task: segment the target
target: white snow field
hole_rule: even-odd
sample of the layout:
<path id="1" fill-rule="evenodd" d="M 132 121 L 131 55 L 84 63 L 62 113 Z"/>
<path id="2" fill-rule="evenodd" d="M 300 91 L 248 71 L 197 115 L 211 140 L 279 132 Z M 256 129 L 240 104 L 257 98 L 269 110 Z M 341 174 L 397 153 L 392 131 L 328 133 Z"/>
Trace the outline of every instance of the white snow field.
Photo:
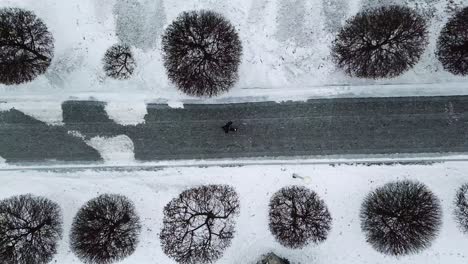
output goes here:
<path id="1" fill-rule="evenodd" d="M 138 246 L 134 254 L 118 263 L 127 264 L 142 264 L 151 263 L 170 264 L 175 262 L 163 253 L 158 236 L 162 227 L 163 207 L 185 189 L 204 184 L 228 184 L 235 188 L 240 198 L 240 214 L 236 220 L 236 233 L 231 245 L 216 263 L 231 264 L 254 264 L 260 255 L 271 251 L 289 259 L 294 263 L 311 264 L 371 264 L 416 264 L 437 263 L 464 264 L 468 255 L 468 234 L 463 234 L 457 226 L 453 216 L 455 193 L 460 186 L 467 182 L 468 162 L 446 162 L 429 165 L 386 165 L 378 166 L 344 165 L 334 167 L 327 165 L 286 165 L 192 168 L 170 168 L 154 171 L 113 171 L 109 170 L 41 171 L 0 171 L 0 198 L 5 198 L 15 195 L 29 193 L 45 196 L 60 204 L 63 211 L 64 235 L 53 263 L 81 263 L 69 249 L 69 232 L 72 220 L 76 212 L 86 201 L 103 193 L 116 193 L 125 195 L 134 202 L 142 223 L 142 230 Z M 360 228 L 359 211 L 364 197 L 375 188 L 388 182 L 403 179 L 417 180 L 426 184 L 440 200 L 443 212 L 443 222 L 441 231 L 431 247 L 418 254 L 396 258 L 380 254 L 368 245 Z M 326 203 L 333 219 L 331 232 L 326 240 L 318 245 L 311 244 L 299 250 L 285 248 L 275 241 L 268 228 L 268 204 L 272 194 L 281 188 L 293 184 L 302 185 L 316 192 Z M 293 172 L 305 179 L 292 178 Z"/>
<path id="2" fill-rule="evenodd" d="M 276 101 L 331 97 L 364 97 L 446 95 L 468 95 L 468 78 L 455 76 L 445 71 L 435 57 L 435 45 L 440 29 L 455 10 L 468 5 L 468 0 L 171 0 L 0 0 L 0 7 L 20 7 L 34 11 L 45 22 L 55 38 L 55 56 L 47 73 L 30 83 L 11 86 L 0 85 L 0 111 L 15 108 L 51 125 L 62 125 L 61 101 L 77 99 L 107 101 L 106 111 L 112 119 L 121 124 L 134 125 L 143 122 L 147 103 L 156 102 L 166 103 L 175 108 L 183 107 L 183 103 L 216 103 L 272 100 Z M 101 168 L 44 168 L 36 169 L 9 165 L 0 157 L 0 199 L 27 193 L 42 195 L 60 204 L 63 211 L 64 232 L 57 255 L 51 263 L 70 264 L 80 262 L 69 249 L 69 232 L 73 216 L 85 202 L 104 193 L 116 193 L 125 195 L 134 202 L 143 226 L 138 247 L 134 254 L 118 263 L 125 264 L 168 264 L 177 263 L 162 252 L 158 234 L 162 227 L 163 207 L 185 189 L 205 184 L 228 184 L 236 189 L 241 201 L 240 215 L 236 220 L 236 233 L 231 245 L 215 264 L 255 264 L 261 255 L 272 251 L 296 264 L 466 264 L 468 256 L 468 235 L 461 232 L 453 218 L 455 191 L 467 181 L 468 163 L 466 156 L 460 156 L 459 161 L 448 161 L 426 165 L 389 165 L 371 166 L 355 165 L 301 164 L 300 160 L 274 160 L 269 163 L 255 159 L 244 161 L 187 161 L 154 163 L 159 169 L 134 170 L 129 168 L 111 169 L 112 166 L 146 166 L 135 161 L 132 142 L 128 137 L 120 135 L 112 138 L 94 138 L 86 142 L 98 150 L 104 158 Z M 330 46 L 339 27 L 362 8 L 385 3 L 409 5 L 423 14 L 429 21 L 430 43 L 417 66 L 395 79 L 375 80 L 351 78 L 336 69 L 330 59 Z M 239 74 L 239 81 L 231 91 L 216 98 L 193 98 L 180 93 L 167 79 L 161 58 L 160 36 L 166 27 L 181 11 L 211 9 L 224 14 L 238 29 L 243 45 L 243 56 Z M 360 227 L 359 210 L 366 193 L 388 182 L 402 179 L 418 180 L 427 185 L 440 200 L 443 211 L 443 227 L 431 247 L 418 254 L 396 258 L 380 254 L 367 243 Z M 282 187 L 293 184 L 304 185 L 317 193 L 326 203 L 333 219 L 331 232 L 323 243 L 296 250 L 285 248 L 275 241 L 268 228 L 268 203 L 273 193 Z M 121 81 L 106 78 L 102 69 L 101 60 L 107 48 L 120 41 L 131 42 L 138 66 L 132 79 Z M 302 178 L 292 178 L 293 173 Z"/>
<path id="3" fill-rule="evenodd" d="M 29 83 L 12 86 L 0 86 L 1 100 L 40 100 L 93 99 L 125 101 L 189 101 L 194 99 L 180 93 L 167 79 L 161 57 L 161 35 L 168 24 L 184 10 L 212 9 L 225 15 L 238 29 L 243 45 L 243 55 L 239 75 L 239 81 L 232 90 L 216 99 L 221 101 L 300 100 L 311 97 L 384 96 L 466 94 L 467 78 L 455 76 L 445 71 L 434 55 L 436 41 L 441 28 L 454 11 L 468 4 L 467 0 L 282 0 L 67 0 L 0 0 L 0 7 L 22 7 L 33 11 L 44 20 L 55 38 L 55 55 L 51 66 L 46 74 Z M 427 17 L 431 41 L 417 66 L 395 79 L 374 80 L 351 78 L 336 69 L 330 58 L 330 46 L 340 26 L 349 18 L 363 8 L 377 6 L 384 3 L 408 5 Z M 113 80 L 105 77 L 102 68 L 101 60 L 107 48 L 120 41 L 130 43 L 133 47 L 137 63 L 137 71 L 131 79 L 124 81 Z"/>

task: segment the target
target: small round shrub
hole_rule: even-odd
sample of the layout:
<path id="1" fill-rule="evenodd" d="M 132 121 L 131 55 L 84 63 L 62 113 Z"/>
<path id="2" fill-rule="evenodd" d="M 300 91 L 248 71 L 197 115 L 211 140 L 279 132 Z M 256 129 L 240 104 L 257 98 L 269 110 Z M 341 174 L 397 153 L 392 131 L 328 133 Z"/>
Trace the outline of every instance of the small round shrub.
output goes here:
<path id="1" fill-rule="evenodd" d="M 468 233 L 468 184 L 463 184 L 465 185 L 461 186 L 456 195 L 455 206 L 455 215 L 457 222 L 464 233 Z"/>
<path id="2" fill-rule="evenodd" d="M 298 186 L 289 186 L 281 189 L 274 194 L 270 202 L 269 219 L 269 226 L 272 233 L 282 246 L 293 248 L 302 248 L 311 242 L 318 243 L 325 240 L 331 228 L 332 218 L 323 200 L 320 199 L 316 193 L 304 187 Z"/>
<path id="3" fill-rule="evenodd" d="M 117 44 L 110 47 L 106 52 L 103 59 L 104 69 L 106 75 L 115 79 L 127 79 L 131 77 L 135 69 L 136 65 L 131 49 L 128 45 L 122 44 Z"/>
<path id="4" fill-rule="evenodd" d="M 410 181 L 399 181 L 389 183 L 376 189 L 367 196 L 363 202 L 360 215 L 361 221 L 361 227 L 366 236 L 368 242 L 373 248 L 382 253 L 395 256 L 416 253 L 430 246 L 432 242 L 436 237 L 440 228 L 442 221 L 442 214 L 440 204 L 438 198 L 422 183 Z"/>
<path id="5" fill-rule="evenodd" d="M 62 215 L 59 205 L 52 201 L 43 197 L 28 194 L 11 197 L 0 202 L 0 262 L 8 264 L 27 264 L 31 263 L 38 264 L 44 264 L 50 262 L 57 252 L 58 242 L 62 237 Z"/>
<path id="6" fill-rule="evenodd" d="M 447 24 L 443 28 L 437 42 L 437 50 L 436 54 L 444 69 L 456 75 L 468 75 L 468 7 L 466 7 L 449 20 Z"/>
<path id="7" fill-rule="evenodd" d="M 208 185 L 187 190 L 182 193 L 165 206 L 164 211 L 163 228 L 160 234 L 161 243 L 164 253 L 182 264 L 201 263 L 210 263 L 215 261 L 220 258 L 226 248 L 230 245 L 231 241 L 234 236 L 235 218 L 239 212 L 239 203 L 237 194 L 233 188 L 225 185 Z"/>
<path id="8" fill-rule="evenodd" d="M 206 96 L 211 97 L 227 91 L 234 85 L 238 78 L 238 67 L 241 60 L 242 50 L 242 46 L 237 32 L 233 25 L 229 22 L 220 14 L 210 11 L 203 10 L 199 11 L 184 12 L 171 23 L 166 30 L 162 40 L 162 45 L 164 64 L 166 68 L 169 79 L 182 91 L 187 94 L 195 96 Z"/>
<path id="9" fill-rule="evenodd" d="M 17 84 L 31 81 L 39 75 L 45 73 L 51 62 L 53 56 L 54 42 L 53 37 L 41 19 L 37 18 L 33 12 L 17 8 L 0 8 L 0 83 L 8 85 Z"/>
<path id="10" fill-rule="evenodd" d="M 428 43 L 428 35 L 426 21 L 412 9 L 406 7 L 395 5 L 379 7 L 375 9 L 368 9 L 360 12 L 348 21 L 338 34 L 333 44 L 332 51 L 332 57 L 338 67 L 342 69 L 351 76 L 374 79 L 395 77 L 410 69 L 418 62 Z"/>
<path id="11" fill-rule="evenodd" d="M 87 202 L 78 212 L 74 218 L 70 236 L 71 249 L 83 262 L 87 263 L 106 264 L 121 260 L 130 255 L 134 252 L 138 242 L 138 238 L 141 228 L 140 221 L 133 204 L 127 197 L 115 194 L 104 194 Z"/>

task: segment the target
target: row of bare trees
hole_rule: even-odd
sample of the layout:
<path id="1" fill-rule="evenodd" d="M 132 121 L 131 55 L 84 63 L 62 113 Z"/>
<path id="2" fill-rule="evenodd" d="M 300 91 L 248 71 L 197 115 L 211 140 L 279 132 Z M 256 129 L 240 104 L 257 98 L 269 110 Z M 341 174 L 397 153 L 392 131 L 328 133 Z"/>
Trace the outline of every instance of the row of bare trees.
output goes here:
<path id="1" fill-rule="evenodd" d="M 236 28 L 220 14 L 206 10 L 183 12 L 167 27 L 162 39 L 163 60 L 170 80 L 183 92 L 195 96 L 214 96 L 227 91 L 237 82 L 242 53 L 242 45 Z M 341 29 L 332 45 L 332 58 L 338 67 L 351 76 L 374 79 L 396 77 L 413 67 L 420 59 L 428 43 L 427 21 L 414 10 L 403 6 L 391 5 L 362 11 L 347 21 L 346 25 Z M 0 83 L 11 85 L 30 81 L 44 73 L 50 65 L 53 56 L 54 40 L 43 21 L 35 16 L 32 12 L 17 8 L 2 8 L 0 12 Z M 451 18 L 441 31 L 437 44 L 437 57 L 445 69 L 453 74 L 462 75 L 468 74 L 468 7 Z M 129 79 L 137 66 L 130 46 L 122 42 L 109 48 L 103 57 L 104 71 L 108 76 L 118 79 Z"/>
<path id="2" fill-rule="evenodd" d="M 62 214 L 58 204 L 44 197 L 27 194 L 11 197 L 0 202 L 0 262 L 11 264 L 42 264 L 49 263 L 57 251 L 58 244 L 63 232 Z M 107 264 L 122 259 L 132 254 L 136 247 L 141 226 L 140 221 L 130 200 L 124 196 L 113 194 L 105 194 L 87 202 L 78 212 L 75 217 L 71 228 L 70 241 L 72 251 L 85 263 Z"/>
<path id="3" fill-rule="evenodd" d="M 235 222 L 240 210 L 239 196 L 232 187 L 225 185 L 206 185 L 185 190 L 165 206 L 162 230 L 159 235 L 164 253 L 179 263 L 211 263 L 219 259 L 225 250 L 230 245 L 235 233 Z M 360 211 L 361 227 L 369 244 L 376 250 L 385 254 L 397 256 L 417 253 L 429 247 L 437 236 L 442 223 L 442 212 L 439 199 L 422 183 L 408 180 L 387 183 L 368 194 L 364 200 Z M 70 234 L 70 248 L 84 263 L 107 264 L 121 260 L 129 256 L 135 251 L 142 226 L 134 205 L 127 197 L 116 194 L 104 194 L 88 201 L 78 212 L 73 219 Z M 29 194 L 10 197 L 0 201 L 0 262 L 5 263 L 18 264 L 29 263 L 44 264 L 50 262 L 57 251 L 58 243 L 62 236 L 62 217 L 59 205 L 46 198 Z M 269 206 L 269 227 L 272 234 L 281 245 L 293 249 L 302 248 L 310 244 L 317 244 L 326 240 L 331 228 L 332 218 L 326 205 L 314 191 L 302 186 L 289 186 L 281 189 L 272 196 Z M 456 193 L 454 217 L 463 232 L 468 233 L 468 184 L 464 184 Z"/>
<path id="4" fill-rule="evenodd" d="M 162 39 L 163 58 L 169 79 L 176 84 L 179 89 L 188 94 L 198 96 L 213 96 L 230 89 L 238 79 L 238 67 L 241 61 L 242 47 L 237 31 L 232 24 L 221 15 L 211 11 L 200 11 L 184 12 L 168 27 Z M 40 75 L 46 72 L 52 61 L 54 46 L 54 40 L 43 21 L 30 11 L 17 8 L 2 8 L 0 12 L 0 82 L 7 85 L 18 84 L 31 81 Z M 112 45 L 103 56 L 103 69 L 107 76 L 117 79 L 127 79 L 131 77 L 136 67 L 135 59 L 130 46 L 124 43 Z"/>
<path id="5" fill-rule="evenodd" d="M 414 66 L 420 59 L 428 43 L 428 36 L 427 21 L 414 10 L 403 6 L 391 5 L 362 11 L 348 21 L 338 34 L 332 46 L 332 56 L 337 66 L 351 76 L 374 79 L 395 77 L 402 74 Z M 436 55 L 445 70 L 457 75 L 468 75 L 468 30 L 466 26 L 468 22 L 468 7 L 459 12 L 446 23 L 442 30 L 438 39 Z"/>

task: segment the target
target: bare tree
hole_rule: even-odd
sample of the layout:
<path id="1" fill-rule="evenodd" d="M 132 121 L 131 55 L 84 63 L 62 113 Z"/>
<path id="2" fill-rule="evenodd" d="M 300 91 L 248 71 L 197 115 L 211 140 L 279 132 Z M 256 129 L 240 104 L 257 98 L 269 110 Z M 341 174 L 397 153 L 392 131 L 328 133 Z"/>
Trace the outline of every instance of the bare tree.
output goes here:
<path id="1" fill-rule="evenodd" d="M 458 191 L 456 195 L 455 206 L 456 206 L 455 211 L 455 216 L 458 223 L 460 227 L 463 231 L 464 233 L 468 233 L 468 184 L 464 184 Z"/>
<path id="2" fill-rule="evenodd" d="M 442 212 L 438 198 L 422 183 L 409 181 L 398 181 L 389 183 L 371 192 L 365 199 L 362 206 L 360 215 L 361 221 L 361 227 L 366 236 L 368 242 L 378 251 L 385 254 L 394 255 L 400 255 L 416 253 L 430 246 L 432 242 L 436 237 L 440 228 L 442 221 Z"/>
<path id="3" fill-rule="evenodd" d="M 210 263 L 218 259 L 222 254 L 225 248 L 229 246 L 234 235 L 235 217 L 239 212 L 239 203 L 237 194 L 233 188 L 225 185 L 209 185 L 190 189 L 183 192 L 176 198 L 166 205 L 164 209 L 164 213 L 163 228 L 160 235 L 163 251 L 168 255 L 180 263 Z"/>
<path id="4" fill-rule="evenodd" d="M 165 66 L 170 80 L 177 85 L 180 90 L 190 95 L 199 96 L 214 96 L 222 92 L 228 91 L 235 83 L 238 78 L 238 67 L 241 61 L 242 47 L 237 31 L 222 15 L 211 11 L 202 10 L 200 11 L 184 12 L 167 28 L 162 41 L 163 57 Z"/>
<path id="5" fill-rule="evenodd" d="M 54 40 L 51 34 L 42 20 L 36 17 L 32 12 L 17 8 L 2 8 L 0 11 L 0 82 L 7 85 L 18 84 L 25 82 L 31 81 L 45 72 L 50 65 L 53 56 Z"/>
<path id="6" fill-rule="evenodd" d="M 375 79 L 380 78 L 390 78 L 395 77 L 410 69 L 418 62 L 428 43 L 428 36 L 426 21 L 414 11 L 406 7 L 393 5 L 362 11 L 348 21 L 337 36 L 333 44 L 332 51 L 332 56 L 337 66 L 352 76 Z"/>
<path id="7" fill-rule="evenodd" d="M 274 194 L 270 202 L 270 207 L 269 216 L 270 220 L 269 224 L 270 230 L 275 237 L 283 246 L 291 248 L 302 248 L 311 242 L 318 243 L 325 240 L 331 227 L 332 218 L 323 200 L 320 199 L 316 193 L 302 186 L 289 186 L 281 189 Z"/>
<path id="8" fill-rule="evenodd" d="M 133 204 L 127 197 L 115 194 L 104 194 L 87 202 L 78 212 L 73 221 L 70 237 L 71 249 L 81 260 L 87 263 L 106 264 L 118 261 L 130 255 L 134 252 L 138 242 L 138 238 L 141 228 L 140 221 Z"/>
<path id="9" fill-rule="evenodd" d="M 454 17 L 453 16 L 443 28 L 440 34 L 437 44 L 437 51 L 436 53 L 439 60 L 442 64 L 445 70 L 457 75 L 467 75 L 468 73 L 468 6 L 459 12 Z"/>
<path id="10" fill-rule="evenodd" d="M 46 198 L 28 194 L 11 197 L 0 202 L 0 262 L 10 264 L 24 264 L 28 263 L 43 264 L 50 262 L 57 251 L 58 242 L 62 237 L 62 217 L 60 207 L 54 202 Z"/>
<path id="11" fill-rule="evenodd" d="M 117 79 L 126 79 L 130 78 L 134 71 L 136 65 L 131 49 L 128 45 L 122 44 L 117 44 L 110 47 L 106 52 L 103 59 L 104 69 L 107 76 Z"/>
<path id="12" fill-rule="evenodd" d="M 270 253 L 263 255 L 261 258 L 256 264 L 290 264 L 289 260 L 282 258 L 271 252 Z"/>

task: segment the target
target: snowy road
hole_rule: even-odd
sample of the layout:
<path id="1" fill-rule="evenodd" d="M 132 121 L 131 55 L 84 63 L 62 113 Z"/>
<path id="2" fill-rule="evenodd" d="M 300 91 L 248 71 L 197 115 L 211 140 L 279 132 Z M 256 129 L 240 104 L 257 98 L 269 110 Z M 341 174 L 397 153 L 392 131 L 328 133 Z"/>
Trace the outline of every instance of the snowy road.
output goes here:
<path id="1" fill-rule="evenodd" d="M 61 161 L 97 161 L 101 159 L 98 151 L 83 142 L 96 137 L 114 137 L 125 134 L 133 143 L 135 160 L 152 161 L 174 159 L 188 159 L 297 156 L 399 154 L 408 153 L 464 153 L 468 148 L 468 96 L 448 97 L 426 97 L 327 99 L 280 103 L 269 102 L 261 103 L 186 105 L 182 108 L 171 108 L 166 105 L 149 104 L 143 123 L 136 125 L 120 125 L 113 121 L 105 111 L 105 103 L 88 101 L 69 101 L 62 104 L 64 126 L 49 126 L 15 110 L 0 112 L 0 156 L 8 162 L 39 161 L 53 159 Z M 239 132 L 225 134 L 220 127 L 230 119 L 239 127 Z M 69 132 L 78 131 L 81 139 Z"/>

